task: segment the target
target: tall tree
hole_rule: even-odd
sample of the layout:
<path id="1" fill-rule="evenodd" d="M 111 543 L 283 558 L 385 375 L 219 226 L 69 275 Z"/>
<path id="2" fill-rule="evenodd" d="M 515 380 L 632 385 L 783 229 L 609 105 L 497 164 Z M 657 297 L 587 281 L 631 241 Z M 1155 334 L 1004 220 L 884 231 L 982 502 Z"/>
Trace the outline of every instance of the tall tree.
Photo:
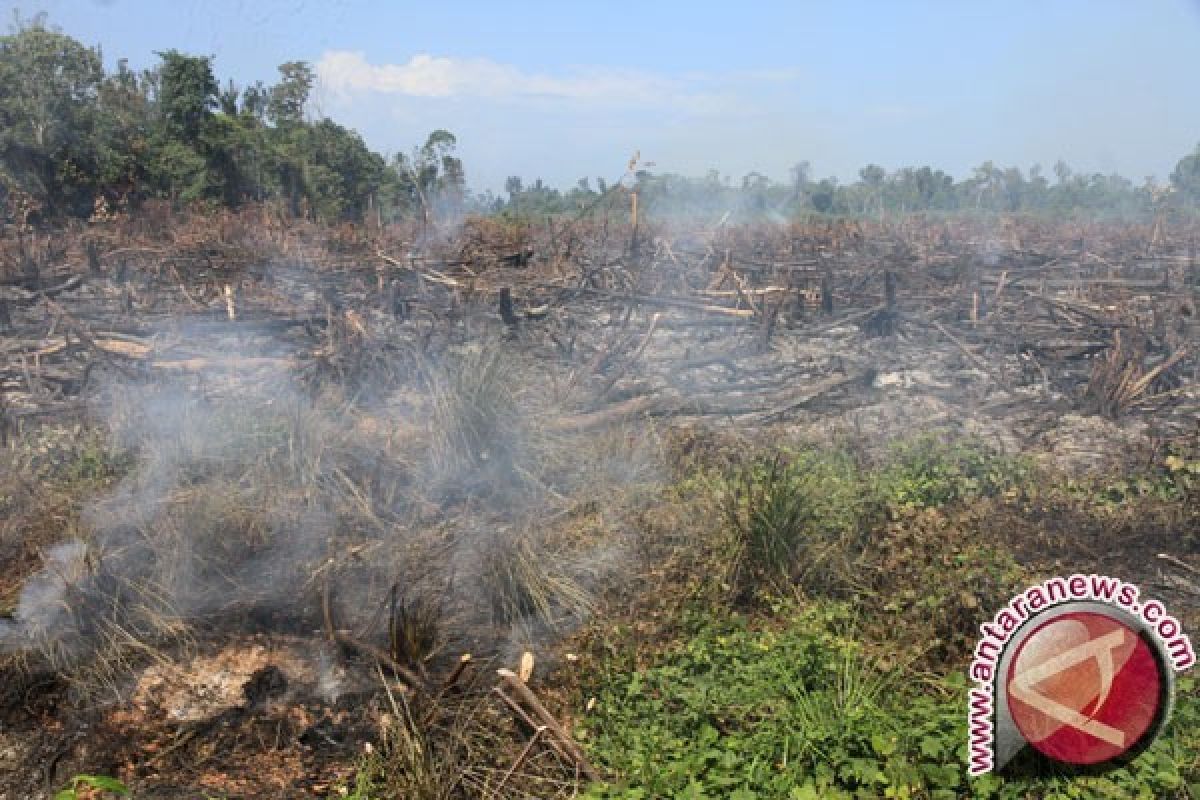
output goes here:
<path id="1" fill-rule="evenodd" d="M 313 70 L 307 62 L 299 61 L 285 62 L 277 68 L 282 79 L 270 89 L 267 105 L 267 115 L 276 126 L 293 125 L 303 122 L 305 107 L 315 80 Z"/>
<path id="2" fill-rule="evenodd" d="M 195 143 L 200 140 L 205 126 L 217 105 L 219 88 L 212 71 L 211 59 L 207 57 L 186 55 L 174 49 L 157 53 L 160 58 L 157 104 L 164 124 L 171 137 L 184 142 Z"/>
<path id="3" fill-rule="evenodd" d="M 128 66 L 123 58 L 118 62 L 117 71 L 105 79 L 99 90 L 96 132 L 98 189 L 110 204 L 118 207 L 138 198 L 142 190 L 146 175 L 146 162 L 150 137 L 150 123 L 149 106 L 145 84 Z"/>
<path id="4" fill-rule="evenodd" d="M 790 200 L 794 207 L 799 207 L 804 203 L 811 184 L 811 163 L 806 160 L 795 163 L 789 170 L 791 182 L 791 195 Z"/>
<path id="5" fill-rule="evenodd" d="M 90 204 L 94 178 L 94 143 L 95 100 L 103 75 L 100 54 L 61 33 L 46 28 L 43 16 L 26 23 L 18 22 L 17 33 L 0 38 L 0 179 L 9 189 L 23 191 L 51 210 Z"/>
<path id="6" fill-rule="evenodd" d="M 860 177 L 867 190 L 867 198 L 876 202 L 880 215 L 883 211 L 883 189 L 886 173 L 882 167 L 874 164 L 870 164 L 859 170 Z M 868 211 L 864 204 L 863 212 Z"/>
<path id="7" fill-rule="evenodd" d="M 1195 205 L 1200 206 L 1200 143 L 1191 154 L 1183 157 L 1177 164 L 1170 177 L 1171 184 L 1183 198 Z"/>

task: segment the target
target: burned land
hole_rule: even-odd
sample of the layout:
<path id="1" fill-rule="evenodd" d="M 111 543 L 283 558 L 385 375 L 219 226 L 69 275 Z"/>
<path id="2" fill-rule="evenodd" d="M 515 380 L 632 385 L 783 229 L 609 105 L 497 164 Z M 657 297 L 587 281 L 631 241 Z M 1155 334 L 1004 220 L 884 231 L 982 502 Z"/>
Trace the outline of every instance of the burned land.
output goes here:
<path id="1" fill-rule="evenodd" d="M 902 216 L 883 222 L 811 216 L 788 223 L 630 221 L 622 206 L 553 218 L 470 217 L 452 227 L 422 224 L 316 226 L 267 206 L 193 216 L 152 205 L 141 212 L 45 232 L 11 226 L 0 241 L 0 437 L 0 798 L 40 797 L 108 775 L 139 797 L 449 797 L 686 796 L 691 776 L 707 776 L 709 796 L 787 796 L 782 781 L 828 796 L 1042 796 L 1035 784 L 969 784 L 956 753 L 965 740 L 958 683 L 978 626 L 1029 580 L 1065 572 L 1101 572 L 1135 582 L 1200 631 L 1200 228 L 1193 219 L 1069 222 L 1012 215 Z M 719 698 L 765 678 L 746 664 L 792 645 L 803 630 L 805 677 L 803 729 L 831 731 L 780 753 L 746 734 L 775 712 L 763 697 Z M 1156 796 L 1186 797 L 1199 780 L 1196 690 L 1183 681 L 1172 735 L 1151 755 L 1152 777 L 1129 766 L 1108 797 L 1148 785 Z M 861 678 L 859 734 L 818 715 L 823 690 L 846 700 L 844 654 Z M 889 694 L 941 721 L 939 730 L 882 724 Z M 1064 776 L 1058 788 L 1088 796 L 1097 786 Z M 704 702 L 675 692 L 705 674 Z M 719 753 L 693 761 L 686 739 Z M 667 715 L 686 727 L 658 730 Z"/>

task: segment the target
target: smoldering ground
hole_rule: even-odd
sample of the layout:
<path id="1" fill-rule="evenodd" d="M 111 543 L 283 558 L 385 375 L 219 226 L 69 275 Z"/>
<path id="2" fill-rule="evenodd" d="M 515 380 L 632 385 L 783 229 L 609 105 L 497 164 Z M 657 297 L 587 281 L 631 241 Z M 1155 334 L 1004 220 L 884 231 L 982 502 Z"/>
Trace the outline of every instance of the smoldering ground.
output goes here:
<path id="1" fill-rule="evenodd" d="M 894 230 L 876 231 L 877 254 L 858 226 L 824 224 L 816 230 L 715 225 L 690 232 L 656 221 L 643 225 L 642 248 L 595 225 L 588 238 L 567 226 L 540 242 L 542 257 L 576 246 L 569 274 L 546 289 L 536 265 L 520 273 L 496 266 L 490 282 L 475 285 L 466 270 L 452 279 L 410 259 L 389 275 L 416 299 L 404 314 L 378 295 L 375 271 L 264 269 L 263 308 L 307 317 L 283 322 L 301 332 L 319 315 L 324 324 L 301 345 L 276 333 L 250 335 L 210 318 L 203 325 L 175 322 L 164 338 L 184 343 L 185 357 L 154 360 L 139 378 L 111 375 L 94 385 L 88 402 L 98 423 L 136 464 L 115 489 L 86 509 L 82 534 L 45 551 L 41 571 L 26 584 L 12 618 L 0 630 L 4 649 L 40 653 L 61 666 L 111 665 L 113 670 L 175 643 L 225 629 L 281 631 L 319 638 L 333 625 L 368 641 L 397 645 L 407 659 L 492 650 L 561 631 L 589 613 L 596 589 L 621 576 L 631 559 L 622 513 L 663 476 L 655 443 L 641 424 L 620 422 L 651 413 L 758 424 L 790 417 L 806 435 L 867 419 L 866 437 L 880 441 L 914 427 L 976 421 L 1009 442 L 1013 426 L 963 400 L 984 400 L 990 384 L 958 347 L 932 339 L 928 326 L 904 325 L 887 337 L 867 336 L 847 318 L 835 328 L 799 303 L 768 308 L 764 287 L 756 325 L 734 328 L 728 315 L 752 313 L 714 305 L 754 287 L 731 274 L 739 270 L 761 283 L 809 279 L 840 249 L 871 268 L 846 268 L 837 288 L 839 303 L 877 304 L 885 289 L 881 266 L 898 263 L 901 302 L 918 287 Z M 545 306 L 533 322 L 507 327 L 496 317 L 496 289 L 501 283 Z M 1003 237 L 984 229 L 952 260 L 985 259 Z M 1012 387 L 1032 405 L 1056 398 L 1041 383 Z M 917 237 L 914 247 L 949 233 L 935 228 Z M 555 424 L 570 411 L 581 425 Z M 808 408 L 817 397 L 835 414 Z M 944 296 L 962 309 L 964 292 Z"/>
<path id="2" fill-rule="evenodd" d="M 112 685 L 127 668 L 196 639 L 239 630 L 320 636 L 331 625 L 414 663 L 547 642 L 589 614 L 594 593 L 632 558 L 622 539 L 623 512 L 660 479 L 655 442 L 619 430 L 583 437 L 544 424 L 565 409 L 564 380 L 551 363 L 527 357 L 498 337 L 490 343 L 460 345 L 387 364 L 388 383 L 364 391 L 361 377 L 353 395 L 325 382 L 304 380 L 287 358 L 251 357 L 279 353 L 278 343 L 224 340 L 209 333 L 187 336 L 194 362 L 216 366 L 137 378 L 108 376 L 89 399 L 96 422 L 109 432 L 111 448 L 130 455 L 134 466 L 115 488 L 85 508 L 83 534 L 45 552 L 42 569 L 25 583 L 11 619 L 0 628 L 2 648 L 44 658 L 58 668 Z M 251 367 L 229 366 L 243 356 Z"/>

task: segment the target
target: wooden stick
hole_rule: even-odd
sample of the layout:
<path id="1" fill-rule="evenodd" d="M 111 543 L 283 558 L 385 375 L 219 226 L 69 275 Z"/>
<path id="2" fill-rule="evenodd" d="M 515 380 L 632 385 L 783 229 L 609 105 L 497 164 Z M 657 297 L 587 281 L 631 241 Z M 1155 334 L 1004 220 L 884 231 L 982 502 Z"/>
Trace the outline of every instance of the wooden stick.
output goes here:
<path id="1" fill-rule="evenodd" d="M 599 782 L 603 779 L 599 772 L 592 766 L 579 746 L 548 710 L 541 703 L 536 696 L 529 688 L 512 670 L 501 668 L 496 671 L 506 686 L 512 689 L 525 704 L 559 740 L 562 745 L 570 754 L 572 759 L 577 765 L 591 780 Z"/>
<path id="2" fill-rule="evenodd" d="M 1200 569 L 1187 563 L 1176 557 L 1166 553 L 1159 553 L 1156 557 L 1167 562 L 1183 569 L 1193 574 L 1200 575 Z"/>
<path id="3" fill-rule="evenodd" d="M 752 318 L 757 315 L 754 311 L 746 309 L 733 309 L 721 306 L 709 305 L 686 299 L 651 295 L 632 295 L 585 287 L 581 287 L 578 291 L 634 304 L 652 305 L 679 308 L 718 315 L 742 318 Z"/>
<path id="4" fill-rule="evenodd" d="M 443 682 L 440 690 L 444 692 L 456 685 L 472 661 L 472 656 L 468 653 L 464 653 L 452 671 Z"/>
<path id="5" fill-rule="evenodd" d="M 499 782 L 491 792 L 490 797 L 495 798 L 507 782 L 521 765 L 525 761 L 539 737 L 547 730 L 547 726 L 543 725 L 535 728 L 534 734 L 510 767 L 501 778 Z"/>
<path id="6" fill-rule="evenodd" d="M 998 304 L 1002 293 L 1006 285 L 1006 280 L 1009 272 L 1006 270 L 1002 271 L 998 279 L 994 295 L 994 302 Z"/>
<path id="7" fill-rule="evenodd" d="M 377 256 L 387 263 L 398 268 L 411 271 L 425 279 L 448 287 L 459 288 L 465 287 L 462 282 L 449 277 L 429 268 L 422 270 L 416 268 L 415 264 L 408 264 L 378 251 Z"/>
<path id="8" fill-rule="evenodd" d="M 535 731 L 544 726 L 536 723 L 525 709 L 515 700 L 505 693 L 501 687 L 497 686 L 491 690 L 500 697 L 507 707 L 531 730 Z M 549 738 L 548 742 L 564 761 L 573 761 L 572 757 L 555 738 Z"/>

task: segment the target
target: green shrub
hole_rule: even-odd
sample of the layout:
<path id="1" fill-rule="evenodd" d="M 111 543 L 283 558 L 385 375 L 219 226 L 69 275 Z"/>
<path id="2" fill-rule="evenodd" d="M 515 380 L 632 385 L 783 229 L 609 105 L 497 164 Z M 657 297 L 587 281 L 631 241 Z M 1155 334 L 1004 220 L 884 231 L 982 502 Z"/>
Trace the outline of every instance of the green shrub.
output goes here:
<path id="1" fill-rule="evenodd" d="M 818 592 L 838 592 L 853 582 L 851 563 L 862 543 L 863 524 L 871 509 L 871 498 L 863 492 L 862 480 L 853 461 L 846 454 L 809 451 L 781 451 L 769 459 L 759 459 L 741 467 L 716 487 L 716 495 L 724 522 L 733 539 L 732 569 L 735 584 L 744 591 L 763 582 L 777 588 L 794 581 Z"/>
<path id="2" fill-rule="evenodd" d="M 598 701 L 595 711 L 576 732 L 594 762 L 618 778 L 613 784 L 590 786 L 586 798 L 799 798 L 987 798 L 1188 797 L 1187 785 L 1200 779 L 1194 754 L 1200 734 L 1200 699 L 1191 680 L 1181 680 L 1176 713 L 1164 736 L 1131 763 L 1100 776 L 966 776 L 966 678 L 956 672 L 941 678 L 901 668 L 886 671 L 876 667 L 849 633 L 853 619 L 846 606 L 826 604 L 801 609 L 787 602 L 774 617 L 755 627 L 736 617 L 713 620 L 650 667 L 631 673 L 597 673 L 597 685 L 581 687 Z"/>
<path id="3" fill-rule="evenodd" d="M 933 508 L 968 499 L 995 496 L 1009 490 L 1022 488 L 1033 476 L 1033 467 L 1025 460 L 999 454 L 978 441 L 970 440 L 948 443 L 931 436 L 924 436 L 916 439 L 901 441 L 893 445 L 889 454 L 874 476 L 875 490 L 881 502 L 893 508 L 908 509 Z"/>

